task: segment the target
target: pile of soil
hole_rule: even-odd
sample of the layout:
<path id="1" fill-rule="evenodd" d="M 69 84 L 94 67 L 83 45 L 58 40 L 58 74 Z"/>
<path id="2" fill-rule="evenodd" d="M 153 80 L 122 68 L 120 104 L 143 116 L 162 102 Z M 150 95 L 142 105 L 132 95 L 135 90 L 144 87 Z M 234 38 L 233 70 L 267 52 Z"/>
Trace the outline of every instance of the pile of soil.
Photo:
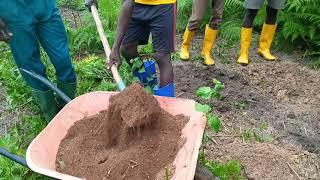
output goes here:
<path id="1" fill-rule="evenodd" d="M 123 92 L 111 97 L 108 109 L 95 116 L 86 118 L 75 123 L 69 130 L 67 135 L 61 142 L 58 152 L 56 162 L 56 169 L 60 172 L 71 175 L 88 179 L 153 179 L 162 178 L 166 175 L 158 173 L 167 167 L 172 174 L 175 170 L 169 168 L 182 144 L 181 131 L 188 119 L 183 115 L 173 116 L 161 108 L 154 97 L 144 92 L 144 90 L 139 84 L 133 84 Z"/>

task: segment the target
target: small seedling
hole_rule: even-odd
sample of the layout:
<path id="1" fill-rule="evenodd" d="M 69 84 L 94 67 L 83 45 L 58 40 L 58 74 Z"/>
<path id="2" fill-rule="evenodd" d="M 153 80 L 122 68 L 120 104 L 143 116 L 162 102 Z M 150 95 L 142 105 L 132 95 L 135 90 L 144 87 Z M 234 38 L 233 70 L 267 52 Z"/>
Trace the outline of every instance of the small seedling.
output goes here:
<path id="1" fill-rule="evenodd" d="M 196 92 L 196 96 L 197 96 L 205 100 L 211 100 L 212 97 L 216 98 L 217 100 L 221 100 L 222 98 L 221 91 L 226 87 L 221 82 L 213 78 L 214 88 L 203 86 L 205 87 L 200 87 Z"/>
<path id="2" fill-rule="evenodd" d="M 211 128 L 214 132 L 219 132 L 221 129 L 221 122 L 218 116 L 211 114 L 210 113 L 208 120 L 208 122 Z"/>
<path id="3" fill-rule="evenodd" d="M 271 134 L 267 134 L 263 131 L 267 130 L 268 126 L 266 122 L 264 120 L 259 126 L 258 128 L 247 129 L 242 132 L 242 138 L 243 142 L 246 142 L 250 140 L 251 139 L 258 142 L 272 142 L 273 140 L 273 138 Z"/>
<path id="4" fill-rule="evenodd" d="M 207 86 L 201 87 L 196 91 L 196 96 L 208 101 L 208 104 L 204 104 L 196 103 L 196 109 L 197 111 L 205 113 L 208 120 L 208 122 L 211 128 L 214 132 L 219 132 L 221 129 L 221 122 L 218 116 L 214 115 L 211 111 L 212 111 L 211 106 L 211 99 L 214 98 L 218 100 L 220 100 L 222 99 L 221 92 L 224 88 L 224 85 L 219 81 L 215 79 L 213 79 L 214 88 L 208 87 Z"/>
<path id="5" fill-rule="evenodd" d="M 241 110 L 239 111 L 243 111 L 242 112 L 246 110 L 247 108 L 247 103 L 245 101 L 241 100 L 235 102 L 235 106 L 239 109 Z"/>
<path id="6" fill-rule="evenodd" d="M 201 112 L 203 112 L 205 114 L 209 113 L 211 111 L 211 107 L 209 105 L 205 104 L 203 105 L 199 103 L 196 103 L 195 107 L 196 109 L 196 111 Z"/>

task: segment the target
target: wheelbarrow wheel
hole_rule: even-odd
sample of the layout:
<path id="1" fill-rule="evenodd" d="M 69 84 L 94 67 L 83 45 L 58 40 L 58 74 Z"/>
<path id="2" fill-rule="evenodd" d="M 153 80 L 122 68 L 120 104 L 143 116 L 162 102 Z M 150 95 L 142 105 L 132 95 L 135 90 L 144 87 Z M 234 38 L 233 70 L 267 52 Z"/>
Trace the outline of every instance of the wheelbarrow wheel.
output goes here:
<path id="1" fill-rule="evenodd" d="M 216 180 L 220 178 L 217 178 L 206 168 L 200 164 L 198 163 L 196 168 L 195 177 L 194 175 L 194 180 Z"/>

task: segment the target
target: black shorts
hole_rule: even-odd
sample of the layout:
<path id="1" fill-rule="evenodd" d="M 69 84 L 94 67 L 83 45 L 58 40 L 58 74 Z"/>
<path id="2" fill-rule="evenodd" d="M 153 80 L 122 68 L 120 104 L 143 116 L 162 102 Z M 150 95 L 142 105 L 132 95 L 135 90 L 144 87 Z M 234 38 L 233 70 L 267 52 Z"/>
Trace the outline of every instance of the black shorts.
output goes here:
<path id="1" fill-rule="evenodd" d="M 176 4 L 152 5 L 147 5 L 136 3 L 135 2 L 133 11 L 129 25 L 125 36 L 122 42 L 122 46 L 123 45 L 134 43 L 141 45 L 148 44 L 148 40 L 151 32 L 152 37 L 153 49 L 156 52 L 170 53 L 175 51 L 176 31 Z"/>

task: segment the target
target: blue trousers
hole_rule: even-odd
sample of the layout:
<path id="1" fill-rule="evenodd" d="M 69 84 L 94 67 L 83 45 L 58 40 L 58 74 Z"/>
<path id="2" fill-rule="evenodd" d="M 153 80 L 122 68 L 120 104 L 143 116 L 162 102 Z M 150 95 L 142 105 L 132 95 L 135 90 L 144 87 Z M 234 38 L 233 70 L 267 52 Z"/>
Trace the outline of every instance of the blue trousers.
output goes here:
<path id="1" fill-rule="evenodd" d="M 26 5 L 17 2 L 17 8 L 20 5 L 24 7 L 15 11 L 19 12 L 19 10 L 23 11 L 27 14 L 20 14 L 19 19 L 13 14 L 13 16 L 8 16 L 2 12 L 0 14 L 4 14 L 4 19 L 7 23 L 9 30 L 14 34 L 10 42 L 10 47 L 17 66 L 34 72 L 46 78 L 46 66 L 41 62 L 40 49 L 40 44 L 47 54 L 56 71 L 57 80 L 63 83 L 75 83 L 77 78 L 70 58 L 69 49 L 66 32 L 59 10 L 55 7 L 55 1 L 49 0 L 36 0 L 38 6 Z M 50 89 L 39 81 L 23 73 L 21 73 L 31 88 L 42 91 L 46 91 Z M 34 8 L 40 6 L 38 5 L 44 2 L 46 6 L 50 6 L 49 9 L 36 9 L 40 11 L 33 11 Z M 9 9 L 7 14 L 14 12 Z M 28 10 L 29 6 L 31 10 Z M 33 13 L 38 12 L 40 13 Z"/>

